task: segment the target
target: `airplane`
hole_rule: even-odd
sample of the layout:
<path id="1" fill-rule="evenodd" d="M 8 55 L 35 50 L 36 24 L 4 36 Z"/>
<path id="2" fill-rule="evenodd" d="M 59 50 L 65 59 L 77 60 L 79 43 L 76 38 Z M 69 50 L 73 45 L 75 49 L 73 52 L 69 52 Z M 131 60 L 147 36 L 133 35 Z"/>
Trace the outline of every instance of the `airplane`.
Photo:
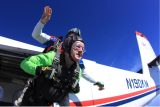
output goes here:
<path id="1" fill-rule="evenodd" d="M 104 90 L 98 91 L 96 87 L 85 79 L 81 78 L 80 83 L 80 92 L 77 94 L 69 94 L 70 100 L 70 106 L 128 106 L 126 107 L 135 106 L 143 106 L 147 104 L 153 100 L 158 94 L 159 96 L 160 88 L 160 55 L 156 56 L 149 42 L 146 37 L 141 32 L 135 32 L 139 48 L 141 59 L 142 65 L 142 69 L 136 72 L 129 71 L 100 64 L 94 61 L 86 59 L 83 59 L 84 64 L 88 73 L 89 73 L 91 77 L 95 78 L 104 83 Z M 19 65 L 22 60 L 27 57 L 31 55 L 37 54 L 42 52 L 43 48 L 35 46 L 25 43 L 4 37 L 0 35 L 0 105 L 13 105 L 14 101 L 17 99 L 20 93 L 23 89 L 26 82 L 28 78 L 32 78 L 32 76 L 23 72 Z"/>

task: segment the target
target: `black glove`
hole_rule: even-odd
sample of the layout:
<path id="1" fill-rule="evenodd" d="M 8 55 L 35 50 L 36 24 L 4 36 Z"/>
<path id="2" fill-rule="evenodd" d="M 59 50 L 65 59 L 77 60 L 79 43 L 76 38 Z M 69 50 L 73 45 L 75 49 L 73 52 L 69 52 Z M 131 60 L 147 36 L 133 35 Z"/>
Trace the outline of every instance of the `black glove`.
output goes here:
<path id="1" fill-rule="evenodd" d="M 100 90 L 104 89 L 104 84 L 100 83 L 102 82 L 97 82 L 93 85 L 97 85 L 99 87 L 99 91 Z"/>
<path id="2" fill-rule="evenodd" d="M 36 74 L 37 76 L 44 75 L 46 77 L 44 78 L 49 78 L 52 72 L 52 67 L 45 67 L 37 66 L 36 69 Z"/>

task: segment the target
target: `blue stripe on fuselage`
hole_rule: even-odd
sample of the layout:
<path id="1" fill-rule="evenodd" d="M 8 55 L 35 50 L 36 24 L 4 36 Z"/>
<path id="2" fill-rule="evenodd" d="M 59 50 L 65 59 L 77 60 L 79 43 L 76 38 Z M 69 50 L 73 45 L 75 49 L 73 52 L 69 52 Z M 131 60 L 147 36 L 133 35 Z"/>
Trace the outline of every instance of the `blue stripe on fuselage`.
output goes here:
<path id="1" fill-rule="evenodd" d="M 157 88 L 153 90 L 140 95 L 132 97 L 133 98 L 130 98 L 123 100 L 112 103 L 101 105 L 102 106 L 117 106 L 128 103 L 143 97 L 155 92 L 159 90 L 160 90 L 159 88 Z"/>

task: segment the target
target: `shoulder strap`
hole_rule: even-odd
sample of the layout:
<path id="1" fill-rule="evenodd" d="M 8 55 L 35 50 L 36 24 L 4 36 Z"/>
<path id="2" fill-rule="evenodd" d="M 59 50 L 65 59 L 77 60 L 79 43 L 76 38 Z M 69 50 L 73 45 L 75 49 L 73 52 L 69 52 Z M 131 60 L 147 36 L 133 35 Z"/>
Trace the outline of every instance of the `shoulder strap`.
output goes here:
<path id="1" fill-rule="evenodd" d="M 54 75 L 57 71 L 56 72 L 56 68 L 60 74 L 61 67 L 60 69 L 60 54 L 59 50 L 61 42 L 61 40 L 59 39 L 55 42 L 54 47 L 55 50 L 53 50 L 57 53 L 56 54 L 53 60 L 52 67 L 52 72 L 49 78 L 50 79 L 52 79 Z"/>
<path id="2" fill-rule="evenodd" d="M 55 73 L 57 73 L 56 69 L 57 69 L 59 73 L 60 69 L 61 71 L 60 67 L 59 63 L 60 65 L 60 55 L 59 51 L 57 51 L 54 59 L 53 58 L 52 68 L 52 72 L 49 78 L 50 79 L 52 79 Z"/>

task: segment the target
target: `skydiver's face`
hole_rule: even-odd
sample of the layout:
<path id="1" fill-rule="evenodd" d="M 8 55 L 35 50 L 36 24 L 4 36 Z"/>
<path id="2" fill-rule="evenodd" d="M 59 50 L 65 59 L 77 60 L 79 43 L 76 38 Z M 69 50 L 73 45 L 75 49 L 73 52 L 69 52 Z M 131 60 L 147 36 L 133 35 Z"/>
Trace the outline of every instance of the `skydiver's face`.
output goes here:
<path id="1" fill-rule="evenodd" d="M 80 61 L 80 58 L 81 60 L 84 52 L 84 43 L 80 41 L 75 41 L 77 42 L 74 42 L 71 48 L 71 55 L 72 59 L 76 62 Z"/>

